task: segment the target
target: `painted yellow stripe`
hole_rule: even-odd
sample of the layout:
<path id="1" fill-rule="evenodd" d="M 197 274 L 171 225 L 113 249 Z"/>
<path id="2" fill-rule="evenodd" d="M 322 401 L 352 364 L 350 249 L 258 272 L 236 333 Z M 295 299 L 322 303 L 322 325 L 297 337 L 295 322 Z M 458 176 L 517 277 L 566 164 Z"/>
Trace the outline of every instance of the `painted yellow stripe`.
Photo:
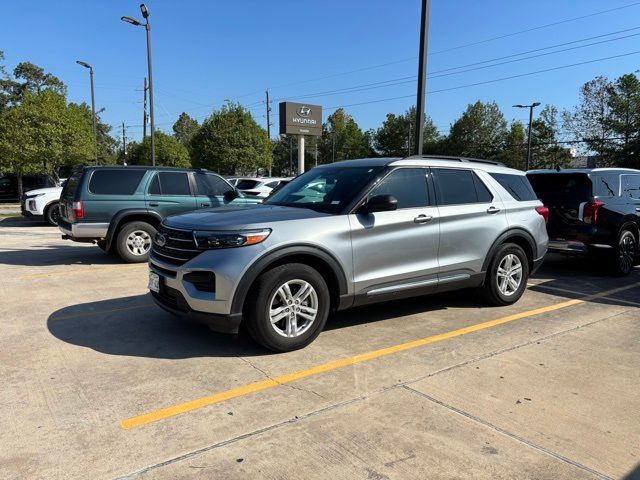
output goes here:
<path id="1" fill-rule="evenodd" d="M 475 332 L 517 320 L 558 310 L 583 303 L 583 300 L 575 299 L 519 313 L 458 329 L 389 347 L 368 352 L 315 366 L 311 368 L 256 382 L 211 395 L 157 410 L 120 421 L 120 426 L 124 429 L 130 429 L 161 420 L 224 401 L 296 381 L 308 377 L 404 351 L 437 342 Z"/>
<path id="2" fill-rule="evenodd" d="M 140 267 L 144 266 L 147 269 L 147 264 L 122 265 L 103 267 L 90 267 L 79 269 L 57 271 L 45 273 L 31 274 L 18 277 L 19 280 L 25 280 L 43 278 L 54 276 L 61 276 L 104 271 L 123 270 L 144 270 Z"/>

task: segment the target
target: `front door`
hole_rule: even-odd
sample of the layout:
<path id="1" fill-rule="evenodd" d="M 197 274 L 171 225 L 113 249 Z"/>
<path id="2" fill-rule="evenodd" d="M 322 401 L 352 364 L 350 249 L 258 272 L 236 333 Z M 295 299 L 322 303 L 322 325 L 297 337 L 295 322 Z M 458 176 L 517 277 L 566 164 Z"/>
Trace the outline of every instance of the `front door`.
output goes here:
<path id="1" fill-rule="evenodd" d="M 394 291 L 437 283 L 438 263 L 437 254 L 439 238 L 439 227 L 438 208 L 432 205 L 428 189 L 428 170 L 421 168 L 400 168 L 391 172 L 369 193 L 368 198 L 379 195 L 391 195 L 398 200 L 398 208 L 394 211 L 349 215 L 352 240 L 355 294 L 393 293 Z"/>
<path id="2" fill-rule="evenodd" d="M 196 198 L 192 193 L 189 179 L 188 172 L 182 172 L 160 171 L 152 179 L 149 185 L 147 199 L 147 205 L 149 210 L 157 211 L 163 218 L 169 215 L 188 212 L 196 209 Z"/>

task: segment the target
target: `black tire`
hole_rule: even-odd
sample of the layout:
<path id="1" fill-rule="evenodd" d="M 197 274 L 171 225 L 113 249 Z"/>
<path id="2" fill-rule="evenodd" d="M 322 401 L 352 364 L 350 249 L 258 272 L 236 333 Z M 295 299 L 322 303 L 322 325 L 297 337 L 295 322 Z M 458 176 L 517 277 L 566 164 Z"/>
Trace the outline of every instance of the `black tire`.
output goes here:
<path id="1" fill-rule="evenodd" d="M 312 342 L 320 333 L 326 323 L 330 307 L 330 294 L 325 280 L 316 270 L 305 264 L 292 263 L 276 267 L 262 274 L 253 285 L 246 300 L 244 313 L 247 333 L 259 344 L 275 352 L 284 352 L 303 348 Z M 294 302 L 287 306 L 278 292 L 288 281 L 292 298 L 303 289 L 304 281 L 314 289 L 297 308 Z M 292 313 L 285 313 L 285 317 L 272 325 L 270 317 L 272 302 L 283 304 L 276 308 L 292 308 Z M 285 336 L 288 326 L 292 325 L 288 315 L 293 315 L 296 320 L 301 319 L 303 324 L 296 323 L 301 332 L 295 336 Z M 306 313 L 311 306 L 316 302 L 316 316 L 312 321 L 298 316 Z M 300 312 L 300 308 L 305 309 L 303 313 L 293 313 L 296 307 Z M 295 290 L 297 285 L 295 281 L 300 283 L 299 290 Z M 280 329 L 285 333 L 277 333 Z M 305 322 L 310 322 L 305 327 Z"/>
<path id="2" fill-rule="evenodd" d="M 121 259 L 128 263 L 138 263 L 147 262 L 151 243 L 156 233 L 156 229 L 151 225 L 142 221 L 135 221 L 123 225 L 117 236 L 116 243 L 116 250 Z M 136 245 L 140 243 L 140 249 L 131 244 L 134 241 Z M 138 243 L 134 238 L 138 236 L 141 240 Z M 130 236 L 134 237 L 131 241 Z M 144 245 L 140 242 L 144 241 Z"/>
<path id="3" fill-rule="evenodd" d="M 634 234 L 634 233 L 628 230 L 623 230 L 618 237 L 617 245 L 615 249 L 615 252 L 610 261 L 609 267 L 613 275 L 618 276 L 627 276 L 632 272 L 637 260 L 639 251 L 638 244 L 638 240 Z"/>
<path id="4" fill-rule="evenodd" d="M 96 243 L 96 244 L 99 248 L 105 252 L 107 252 L 107 244 L 106 240 L 98 240 Z"/>
<path id="5" fill-rule="evenodd" d="M 58 221 L 60 217 L 59 202 L 55 202 L 46 207 L 44 214 L 44 219 L 49 225 L 56 226 L 58 225 Z"/>
<path id="6" fill-rule="evenodd" d="M 501 306 L 511 305 L 519 300 L 526 288 L 527 281 L 529 276 L 529 262 L 525 253 L 521 247 L 512 243 L 506 243 L 499 247 L 491 261 L 482 290 L 483 296 L 486 301 L 492 305 Z M 507 285 L 507 289 L 512 288 L 512 292 L 500 290 L 505 277 L 498 274 L 498 270 L 504 262 L 508 261 L 510 255 L 517 257 L 521 268 L 521 274 L 517 288 Z"/>

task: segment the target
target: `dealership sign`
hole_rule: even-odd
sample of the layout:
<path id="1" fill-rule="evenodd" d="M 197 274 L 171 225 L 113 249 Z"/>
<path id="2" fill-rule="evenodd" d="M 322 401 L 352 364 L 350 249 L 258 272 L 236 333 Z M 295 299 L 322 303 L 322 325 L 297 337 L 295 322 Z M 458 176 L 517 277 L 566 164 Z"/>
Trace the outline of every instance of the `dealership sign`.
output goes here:
<path id="1" fill-rule="evenodd" d="M 289 102 L 280 102 L 279 108 L 280 134 L 289 134 L 304 135 L 321 136 L 322 132 L 322 107 L 317 105 L 313 105 Z"/>

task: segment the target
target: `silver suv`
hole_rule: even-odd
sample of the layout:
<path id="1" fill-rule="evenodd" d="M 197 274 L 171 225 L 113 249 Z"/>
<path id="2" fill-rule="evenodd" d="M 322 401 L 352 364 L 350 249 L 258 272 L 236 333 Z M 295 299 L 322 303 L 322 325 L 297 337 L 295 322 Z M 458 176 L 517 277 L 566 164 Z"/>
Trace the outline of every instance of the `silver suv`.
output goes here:
<path id="1" fill-rule="evenodd" d="M 460 288 L 479 287 L 490 304 L 507 305 L 515 302 L 522 296 L 529 275 L 539 266 L 547 250 L 546 209 L 537 198 L 524 173 L 494 162 L 463 158 L 425 157 L 360 159 L 319 166 L 294 179 L 261 205 L 219 208 L 166 217 L 158 231 L 151 251 L 149 287 L 158 305 L 174 314 L 207 324 L 215 331 L 234 332 L 242 325 L 255 341 L 274 351 L 288 351 L 306 346 L 320 334 L 330 312 L 366 304 Z"/>

